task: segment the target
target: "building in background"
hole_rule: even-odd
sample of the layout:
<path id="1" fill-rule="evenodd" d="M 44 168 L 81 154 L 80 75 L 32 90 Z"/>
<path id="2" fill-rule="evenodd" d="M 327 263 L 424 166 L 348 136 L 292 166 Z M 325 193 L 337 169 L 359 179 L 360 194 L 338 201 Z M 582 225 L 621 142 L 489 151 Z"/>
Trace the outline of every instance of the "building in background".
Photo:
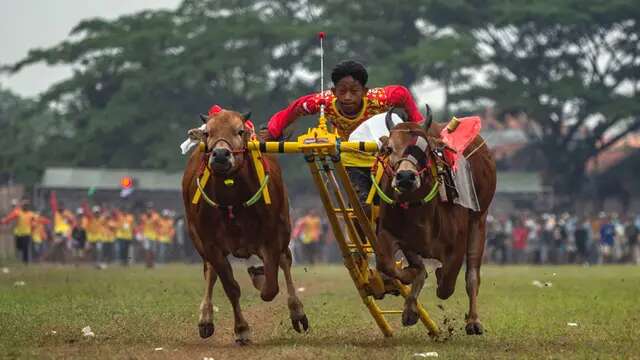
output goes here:
<path id="1" fill-rule="evenodd" d="M 181 190 L 182 173 L 168 173 L 160 171 L 127 169 L 108 169 L 86 168 L 53 167 L 45 169 L 41 183 L 34 191 L 34 203 L 36 208 L 46 208 L 51 190 L 56 192 L 58 197 L 68 209 L 80 206 L 82 202 L 88 199 L 94 204 L 109 204 L 121 208 L 136 210 L 142 209 L 148 202 L 152 202 L 156 209 L 172 209 L 182 214 L 183 209 Z"/>

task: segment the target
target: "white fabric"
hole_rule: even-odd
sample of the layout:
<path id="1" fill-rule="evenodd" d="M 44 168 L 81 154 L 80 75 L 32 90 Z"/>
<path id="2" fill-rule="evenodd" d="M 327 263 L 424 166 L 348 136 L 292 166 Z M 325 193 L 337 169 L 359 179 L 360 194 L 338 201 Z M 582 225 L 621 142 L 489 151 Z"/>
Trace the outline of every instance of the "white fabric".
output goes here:
<path id="1" fill-rule="evenodd" d="M 198 142 L 200 141 L 189 138 L 188 138 L 182 143 L 181 143 L 180 147 L 182 155 L 184 155 L 190 151 L 194 146 L 198 144 Z M 201 125 L 198 129 L 203 131 L 206 130 L 206 124 Z"/>
<path id="2" fill-rule="evenodd" d="M 473 177 L 470 166 L 466 158 L 462 155 L 458 157 L 457 164 L 457 170 L 452 172 L 452 174 L 455 186 L 459 196 L 454 201 L 454 203 L 474 211 L 480 211 L 479 203 L 477 197 Z"/>
<path id="3" fill-rule="evenodd" d="M 381 136 L 389 136 L 389 131 L 387 128 L 385 119 L 387 112 L 372 116 L 357 127 L 350 135 L 348 141 L 376 141 L 380 146 L 381 144 L 379 140 Z M 402 119 L 397 114 L 393 113 L 392 116 L 392 121 L 396 124 L 401 123 Z"/>

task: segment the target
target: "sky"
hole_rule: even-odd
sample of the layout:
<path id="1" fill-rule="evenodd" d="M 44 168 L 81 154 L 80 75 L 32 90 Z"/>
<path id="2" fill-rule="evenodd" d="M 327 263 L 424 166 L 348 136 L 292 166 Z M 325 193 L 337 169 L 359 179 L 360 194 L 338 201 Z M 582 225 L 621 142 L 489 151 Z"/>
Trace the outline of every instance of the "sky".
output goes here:
<path id="1" fill-rule="evenodd" d="M 97 17 L 112 19 L 122 15 L 148 9 L 171 9 L 179 6 L 180 0 L 0 0 L 0 64 L 13 63 L 25 57 L 30 49 L 41 47 L 49 47 L 57 44 L 65 39 L 73 27 L 83 19 Z M 24 96 L 33 96 L 41 92 L 57 81 L 63 79 L 71 74 L 70 68 L 63 66 L 50 67 L 42 64 L 37 64 L 26 68 L 18 74 L 12 76 L 0 75 L 0 85 Z"/>
<path id="2" fill-rule="evenodd" d="M 58 44 L 66 38 L 73 27 L 83 19 L 95 17 L 101 17 L 109 19 L 147 9 L 175 9 L 182 0 L 0 0 L 0 65 L 14 63 L 25 57 L 32 48 L 45 48 Z M 0 86 L 23 96 L 36 96 L 53 84 L 71 75 L 71 68 L 67 66 L 48 66 L 44 64 L 36 64 L 25 68 L 17 74 L 12 76 L 0 75 Z M 443 103 L 443 92 L 441 88 L 428 81 L 416 86 L 412 89 L 418 103 L 428 102 L 432 107 L 439 108 Z"/>

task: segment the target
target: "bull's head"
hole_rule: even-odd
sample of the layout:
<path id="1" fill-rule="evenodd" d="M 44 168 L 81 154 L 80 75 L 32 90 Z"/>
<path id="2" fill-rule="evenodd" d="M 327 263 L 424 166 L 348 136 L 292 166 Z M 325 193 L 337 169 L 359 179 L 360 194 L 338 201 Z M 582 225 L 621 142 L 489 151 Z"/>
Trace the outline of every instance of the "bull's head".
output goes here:
<path id="1" fill-rule="evenodd" d="M 390 131 L 389 137 L 381 139 L 382 143 L 381 152 L 388 156 L 389 161 L 389 165 L 393 170 L 393 174 L 391 186 L 401 194 L 409 194 L 419 189 L 423 186 L 425 181 L 430 178 L 431 148 L 430 144 L 433 140 L 428 137 L 427 132 L 428 128 L 431 124 L 431 116 L 429 108 L 427 106 L 427 120 L 424 127 L 416 123 L 405 122 L 395 125 L 393 123 L 388 115 L 387 126 Z"/>
<path id="2" fill-rule="evenodd" d="M 233 111 L 222 110 L 209 116 L 202 114 L 201 118 L 206 125 L 204 130 L 194 129 L 189 131 L 189 136 L 205 143 L 205 152 L 209 155 L 208 163 L 214 173 L 221 174 L 228 174 L 236 171 L 243 163 L 237 160 L 246 152 L 246 144 L 251 135 L 251 130 L 246 124 L 250 117 L 250 113 L 241 114 L 237 112 Z"/>

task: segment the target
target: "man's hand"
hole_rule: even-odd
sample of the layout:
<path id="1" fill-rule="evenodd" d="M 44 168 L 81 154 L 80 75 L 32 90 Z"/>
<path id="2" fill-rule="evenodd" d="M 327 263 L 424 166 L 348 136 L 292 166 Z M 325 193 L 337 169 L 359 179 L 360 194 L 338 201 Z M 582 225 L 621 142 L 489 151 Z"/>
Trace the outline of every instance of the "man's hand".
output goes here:
<path id="1" fill-rule="evenodd" d="M 257 135 L 258 135 L 259 140 L 264 141 L 275 141 L 278 139 L 274 139 L 271 135 L 266 127 L 262 127 L 259 131 Z"/>

